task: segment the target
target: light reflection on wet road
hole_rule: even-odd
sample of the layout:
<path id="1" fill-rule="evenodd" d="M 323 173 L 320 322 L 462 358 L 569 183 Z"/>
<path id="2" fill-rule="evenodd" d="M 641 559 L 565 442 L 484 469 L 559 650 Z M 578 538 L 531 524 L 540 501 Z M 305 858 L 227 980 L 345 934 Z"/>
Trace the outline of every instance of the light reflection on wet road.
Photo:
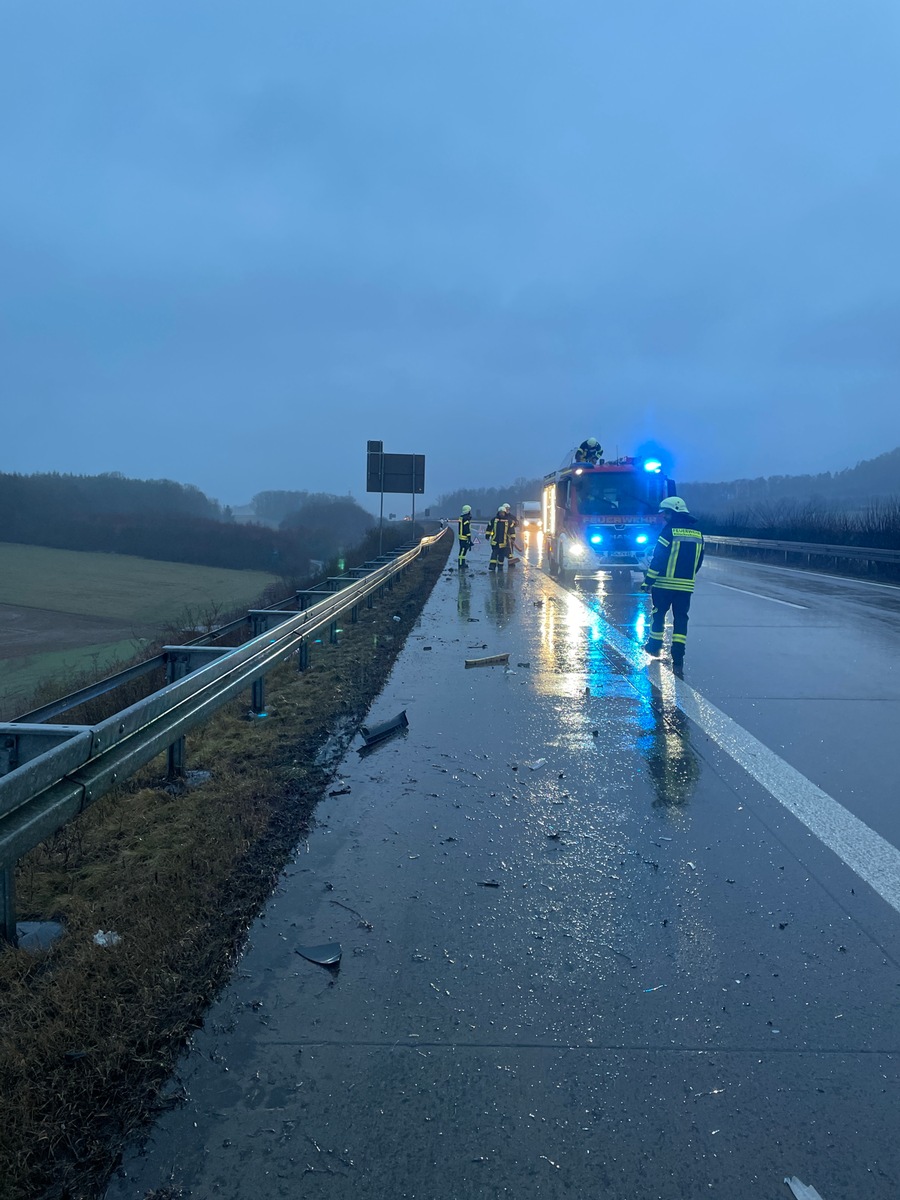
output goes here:
<path id="1" fill-rule="evenodd" d="M 785 1195 L 784 1174 L 813 1182 L 826 1200 L 894 1197 L 900 1177 L 900 1148 L 896 1145 L 900 993 L 896 916 L 683 715 L 667 668 L 638 668 L 604 638 L 605 622 L 640 640 L 647 602 L 625 586 L 566 592 L 533 567 L 493 579 L 480 566 L 442 578 L 372 714 L 373 721 L 406 707 L 410 732 L 362 759 L 351 750 L 338 770 L 351 792 L 323 800 L 314 832 L 297 854 L 253 935 L 236 977 L 197 1037 L 181 1071 L 189 1102 L 160 1119 L 144 1157 L 130 1155 L 107 1200 L 173 1183 L 196 1197 L 466 1197 L 581 1196 L 670 1200 L 703 1195 L 749 1200 Z M 808 614 L 736 593 L 712 588 L 697 595 L 688 662 L 693 686 L 713 691 L 727 671 L 712 648 L 737 624 L 750 652 L 802 620 L 836 638 L 855 602 L 823 590 Z M 716 564 L 710 576 L 789 597 L 795 584 Z M 301 961 L 294 945 L 332 940 L 345 948 L 339 972 Z M 464 657 L 509 651 L 510 669 L 463 670 Z M 874 622 L 887 640 L 898 631 L 873 604 Z M 752 693 L 731 670 L 731 692 Z M 778 673 L 772 694 L 786 692 L 787 675 Z"/>

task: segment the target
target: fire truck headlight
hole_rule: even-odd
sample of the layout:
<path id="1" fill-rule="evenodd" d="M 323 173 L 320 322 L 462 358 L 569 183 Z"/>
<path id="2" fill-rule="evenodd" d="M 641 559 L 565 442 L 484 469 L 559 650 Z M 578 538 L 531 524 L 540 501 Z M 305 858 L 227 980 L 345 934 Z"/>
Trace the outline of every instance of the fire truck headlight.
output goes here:
<path id="1" fill-rule="evenodd" d="M 572 542 L 569 547 L 569 553 L 572 557 L 579 558 L 583 556 L 585 552 L 585 546 L 579 542 Z"/>
<path id="2" fill-rule="evenodd" d="M 636 538 L 636 542 L 641 545 L 646 544 L 648 540 L 648 536 L 645 534 L 638 534 Z"/>

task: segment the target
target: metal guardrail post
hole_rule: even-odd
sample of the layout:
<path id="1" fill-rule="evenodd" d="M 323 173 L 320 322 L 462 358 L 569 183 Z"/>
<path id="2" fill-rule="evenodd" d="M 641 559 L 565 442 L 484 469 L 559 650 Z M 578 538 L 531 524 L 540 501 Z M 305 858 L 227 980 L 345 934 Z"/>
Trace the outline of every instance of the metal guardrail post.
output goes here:
<path id="1" fill-rule="evenodd" d="M 167 777 L 170 781 L 182 778 L 184 774 L 185 754 L 185 739 L 182 735 L 167 748 Z M 187 660 L 183 657 L 172 654 L 166 654 L 166 681 L 168 685 L 184 677 L 188 672 Z"/>
<path id="2" fill-rule="evenodd" d="M 350 615 L 351 623 L 358 623 L 359 617 L 359 608 L 358 604 L 352 607 Z"/>
<path id="3" fill-rule="evenodd" d="M 259 716 L 265 713 L 265 679 L 263 675 L 253 681 L 251 691 L 251 711 L 254 715 Z M 251 613 L 251 637 L 255 638 L 267 629 L 267 624 L 256 613 Z"/>
<path id="4" fill-rule="evenodd" d="M 336 619 L 329 623 L 329 643 L 333 645 L 338 645 L 338 624 Z"/>
<path id="5" fill-rule="evenodd" d="M 7 869 L 0 870 L 0 940 L 4 941 L 14 947 L 18 944 L 16 920 L 15 883 L 15 868 L 11 866 Z"/>
<path id="6" fill-rule="evenodd" d="M 299 643 L 297 653 L 297 666 L 298 672 L 303 672 L 307 670 L 309 665 L 309 638 L 302 638 Z"/>

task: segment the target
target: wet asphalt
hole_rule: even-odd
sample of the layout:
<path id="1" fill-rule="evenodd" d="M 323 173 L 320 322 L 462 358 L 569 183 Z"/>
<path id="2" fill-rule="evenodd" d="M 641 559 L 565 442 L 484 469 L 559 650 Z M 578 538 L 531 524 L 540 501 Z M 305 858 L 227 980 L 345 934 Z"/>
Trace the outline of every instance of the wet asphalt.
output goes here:
<path id="1" fill-rule="evenodd" d="M 363 756 L 354 742 L 252 936 L 233 978 L 186 1054 L 171 1093 L 185 1099 L 159 1120 L 144 1147 L 131 1149 L 107 1191 L 107 1200 L 130 1200 L 167 1185 L 190 1197 L 588 1197 L 615 1200 L 765 1200 L 791 1196 L 783 1177 L 796 1175 L 828 1200 L 890 1200 L 900 1194 L 900 916 L 681 710 L 671 669 L 623 652 L 621 638 L 642 638 L 648 605 L 629 582 L 559 586 L 533 563 L 490 578 L 483 547 L 466 576 L 450 570 L 439 581 L 369 718 L 374 722 L 406 709 L 410 729 Z M 900 590 L 741 564 L 709 561 L 694 601 L 685 675 L 689 685 L 894 845 L 900 845 L 895 758 L 899 700 Z M 343 951 L 337 970 L 303 960 L 296 947 L 336 941 Z M 464 659 L 509 652 L 509 667 L 464 668 Z"/>

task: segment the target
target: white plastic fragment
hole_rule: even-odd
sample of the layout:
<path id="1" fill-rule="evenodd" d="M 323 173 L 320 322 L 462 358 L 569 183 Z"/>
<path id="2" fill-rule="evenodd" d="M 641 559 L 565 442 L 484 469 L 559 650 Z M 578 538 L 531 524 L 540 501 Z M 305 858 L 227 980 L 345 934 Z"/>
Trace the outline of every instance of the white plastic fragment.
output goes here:
<path id="1" fill-rule="evenodd" d="M 823 1200 L 820 1194 L 812 1185 L 808 1185 L 801 1182 L 797 1176 L 791 1177 L 784 1177 L 784 1183 L 787 1184 L 796 1200 Z"/>
<path id="2" fill-rule="evenodd" d="M 532 770 L 537 770 L 547 763 L 547 758 L 540 758 L 531 762 L 527 762 L 526 765 Z"/>
<path id="3" fill-rule="evenodd" d="M 93 941 L 97 946 L 106 947 L 116 946 L 122 941 L 121 937 L 116 931 L 105 931 L 100 928 L 93 936 Z"/>

